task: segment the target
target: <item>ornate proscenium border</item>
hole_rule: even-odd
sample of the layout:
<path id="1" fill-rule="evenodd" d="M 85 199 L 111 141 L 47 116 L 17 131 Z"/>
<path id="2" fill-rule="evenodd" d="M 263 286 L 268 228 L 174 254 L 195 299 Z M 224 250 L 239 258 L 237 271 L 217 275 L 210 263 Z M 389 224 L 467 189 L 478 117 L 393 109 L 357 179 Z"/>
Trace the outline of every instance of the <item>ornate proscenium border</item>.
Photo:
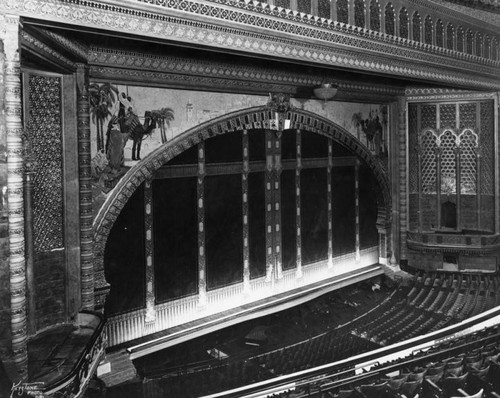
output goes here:
<path id="1" fill-rule="evenodd" d="M 229 52 L 240 52 L 346 69 L 389 76 L 396 76 L 426 82 L 436 82 L 447 85 L 473 89 L 496 90 L 500 89 L 498 62 L 397 37 L 315 17 L 306 18 L 300 13 L 292 12 L 298 20 L 289 20 L 286 15 L 269 15 L 253 6 L 253 2 L 245 3 L 248 9 L 240 9 L 231 5 L 203 2 L 173 0 L 161 2 L 162 6 L 130 0 L 122 2 L 119 7 L 114 1 L 68 0 L 23 0 L 15 2 L 8 0 L 0 0 L 0 13 L 13 13 L 54 23 L 76 25 L 90 29 L 100 29 L 118 35 L 123 33 L 165 42 L 177 42 L 186 45 L 203 46 Z M 468 71 L 475 70 L 473 75 Z"/>

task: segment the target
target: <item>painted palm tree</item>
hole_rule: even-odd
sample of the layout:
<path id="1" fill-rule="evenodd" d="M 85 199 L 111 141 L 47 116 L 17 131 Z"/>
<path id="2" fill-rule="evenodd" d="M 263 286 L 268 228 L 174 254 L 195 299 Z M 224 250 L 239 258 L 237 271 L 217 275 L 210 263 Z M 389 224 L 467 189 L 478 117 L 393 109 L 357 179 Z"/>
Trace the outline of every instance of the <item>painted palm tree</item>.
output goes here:
<path id="1" fill-rule="evenodd" d="M 151 111 L 151 117 L 156 123 L 157 127 L 160 127 L 161 139 L 162 144 L 166 142 L 167 140 L 166 132 L 166 128 L 170 126 L 170 122 L 174 120 L 174 111 L 170 108 L 162 108 L 159 110 L 155 110 Z"/>
<path id="2" fill-rule="evenodd" d="M 92 121 L 97 126 L 97 150 L 99 151 L 104 150 L 104 123 L 108 117 L 112 115 L 111 111 L 118 95 L 118 89 L 110 83 L 105 83 L 100 85 L 96 83 L 89 84 L 90 104 L 90 109 Z"/>

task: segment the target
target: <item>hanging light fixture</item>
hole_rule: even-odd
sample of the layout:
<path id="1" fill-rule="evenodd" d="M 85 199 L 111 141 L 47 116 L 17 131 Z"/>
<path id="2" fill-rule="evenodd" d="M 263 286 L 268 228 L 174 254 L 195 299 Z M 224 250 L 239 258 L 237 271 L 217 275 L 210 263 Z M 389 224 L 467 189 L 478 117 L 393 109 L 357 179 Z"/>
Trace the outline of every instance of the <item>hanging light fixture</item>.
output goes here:
<path id="1" fill-rule="evenodd" d="M 336 95 L 338 90 L 338 86 L 336 83 L 326 82 L 324 83 L 323 83 L 319 86 L 313 89 L 313 92 L 315 96 L 316 97 L 325 101 L 325 102 L 330 99 L 331 99 Z"/>

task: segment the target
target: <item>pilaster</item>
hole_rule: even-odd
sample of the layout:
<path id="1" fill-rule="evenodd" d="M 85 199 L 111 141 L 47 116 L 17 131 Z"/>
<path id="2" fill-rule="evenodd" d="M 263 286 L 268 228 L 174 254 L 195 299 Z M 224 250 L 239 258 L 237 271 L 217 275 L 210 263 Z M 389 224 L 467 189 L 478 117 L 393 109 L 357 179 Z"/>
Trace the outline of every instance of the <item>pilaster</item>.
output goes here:
<path id="1" fill-rule="evenodd" d="M 5 61 L 4 77 L 5 81 L 5 89 L 4 96 L 7 143 L 7 203 L 8 209 L 10 286 L 11 292 L 11 318 L 12 350 L 13 360 L 19 373 L 19 380 L 25 380 L 27 376 L 27 318 L 26 307 L 27 303 L 26 290 L 24 220 L 24 193 L 23 187 L 24 177 L 23 140 L 22 107 L 20 65 L 20 46 L 19 42 L 20 22 L 18 16 L 5 15 L 2 19 L 4 28 L 0 32 L 4 43 Z"/>

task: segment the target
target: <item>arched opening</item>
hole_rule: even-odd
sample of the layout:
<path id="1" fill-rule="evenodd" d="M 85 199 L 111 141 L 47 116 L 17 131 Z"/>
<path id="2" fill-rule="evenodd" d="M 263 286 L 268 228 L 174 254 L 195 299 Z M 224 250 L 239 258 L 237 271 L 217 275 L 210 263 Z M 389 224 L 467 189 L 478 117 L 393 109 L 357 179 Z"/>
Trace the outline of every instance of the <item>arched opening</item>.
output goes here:
<path id="1" fill-rule="evenodd" d="M 222 117 L 188 131 L 161 147 L 131 169 L 118 184 L 96 219 L 96 240 L 99 244 L 100 264 L 112 288 L 106 306 L 111 315 L 146 307 L 149 295 L 158 304 L 234 285 L 252 284 L 259 280 L 269 281 L 287 274 L 298 275 L 310 265 L 326 263 L 340 256 L 379 246 L 379 225 L 386 225 L 390 207 L 386 177 L 377 159 L 353 136 L 332 122 L 302 110 L 292 110 L 285 115 L 291 127 L 279 132 L 271 126 L 274 113 L 265 108 L 255 108 Z M 115 285 L 137 296 L 125 303 L 115 299 Z M 125 288 L 141 280 L 142 290 Z"/>

